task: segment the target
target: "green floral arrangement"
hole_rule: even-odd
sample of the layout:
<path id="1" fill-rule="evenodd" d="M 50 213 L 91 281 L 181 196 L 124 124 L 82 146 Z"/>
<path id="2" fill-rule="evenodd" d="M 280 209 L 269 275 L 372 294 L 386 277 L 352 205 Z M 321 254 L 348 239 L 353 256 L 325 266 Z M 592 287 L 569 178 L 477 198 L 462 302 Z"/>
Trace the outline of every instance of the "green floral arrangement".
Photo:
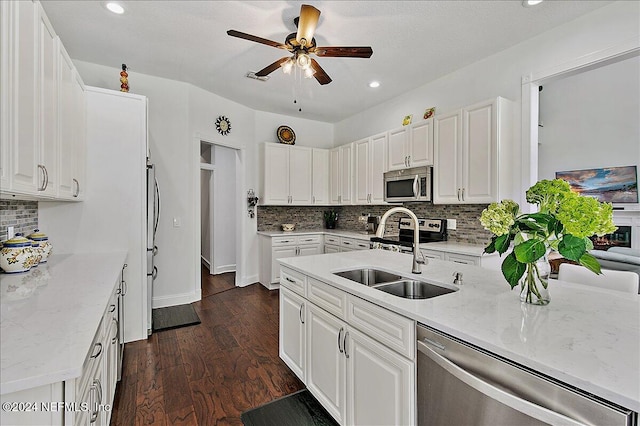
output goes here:
<path id="1" fill-rule="evenodd" d="M 338 215 L 336 211 L 334 210 L 324 211 L 324 216 L 325 224 L 328 229 L 334 229 L 336 223 L 338 219 Z"/>
<path id="2" fill-rule="evenodd" d="M 502 273 L 512 289 L 520 283 L 522 291 L 526 293 L 522 299 L 528 303 L 549 304 L 548 291 L 546 299 L 543 294 L 547 287 L 547 278 L 541 272 L 537 262 L 544 260 L 549 249 L 557 250 L 563 257 L 576 262 L 597 274 L 601 274 L 600 265 L 595 257 L 587 252 L 594 247 L 589 237 L 596 235 L 600 236 L 611 233 L 617 229 L 613 222 L 613 206 L 609 203 L 602 203 L 593 198 L 582 196 L 572 191 L 565 180 L 541 180 L 526 191 L 526 199 L 529 204 L 538 204 L 538 213 L 522 214 L 518 205 L 515 201 L 507 199 L 497 203 L 492 203 L 481 213 L 480 223 L 494 235 L 484 251 L 488 253 L 498 252 L 501 256 L 513 246 L 511 253 L 505 257 L 501 267 Z"/>

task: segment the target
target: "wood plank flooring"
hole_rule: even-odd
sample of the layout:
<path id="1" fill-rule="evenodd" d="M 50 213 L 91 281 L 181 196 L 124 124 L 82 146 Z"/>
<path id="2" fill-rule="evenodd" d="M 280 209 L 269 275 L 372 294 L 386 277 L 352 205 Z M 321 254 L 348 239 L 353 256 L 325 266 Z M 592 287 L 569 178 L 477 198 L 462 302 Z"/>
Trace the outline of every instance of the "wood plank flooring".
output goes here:
<path id="1" fill-rule="evenodd" d="M 154 333 L 148 340 L 132 342 L 125 345 L 123 376 L 117 387 L 110 425 L 243 425 L 239 417 L 242 412 L 305 387 L 278 357 L 278 321 L 279 311 L 278 292 L 268 290 L 258 283 L 242 288 L 235 288 L 233 273 L 211 276 L 204 267 L 202 273 L 202 300 L 193 304 L 202 324 Z"/>

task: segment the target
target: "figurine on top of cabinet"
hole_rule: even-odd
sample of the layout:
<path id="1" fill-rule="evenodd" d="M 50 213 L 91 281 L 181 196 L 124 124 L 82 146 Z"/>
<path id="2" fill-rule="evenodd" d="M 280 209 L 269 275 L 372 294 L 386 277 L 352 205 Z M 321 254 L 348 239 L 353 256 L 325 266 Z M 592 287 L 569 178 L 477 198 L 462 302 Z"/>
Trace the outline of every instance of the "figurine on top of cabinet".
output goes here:
<path id="1" fill-rule="evenodd" d="M 120 91 L 125 92 L 129 92 L 128 77 L 127 68 L 126 64 L 122 64 L 122 70 L 120 73 L 120 77 L 121 87 Z"/>

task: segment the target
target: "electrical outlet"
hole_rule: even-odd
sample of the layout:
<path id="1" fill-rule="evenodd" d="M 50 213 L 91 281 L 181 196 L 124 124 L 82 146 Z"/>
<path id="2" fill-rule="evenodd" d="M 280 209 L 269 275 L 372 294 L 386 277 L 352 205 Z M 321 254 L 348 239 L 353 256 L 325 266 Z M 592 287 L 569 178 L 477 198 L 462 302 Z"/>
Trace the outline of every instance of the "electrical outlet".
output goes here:
<path id="1" fill-rule="evenodd" d="M 456 219 L 447 219 L 447 229 L 450 230 L 456 230 L 457 223 Z"/>
<path id="2" fill-rule="evenodd" d="M 7 229 L 7 239 L 11 239 L 13 238 L 15 234 L 14 231 L 14 227 L 12 226 L 8 226 Z"/>

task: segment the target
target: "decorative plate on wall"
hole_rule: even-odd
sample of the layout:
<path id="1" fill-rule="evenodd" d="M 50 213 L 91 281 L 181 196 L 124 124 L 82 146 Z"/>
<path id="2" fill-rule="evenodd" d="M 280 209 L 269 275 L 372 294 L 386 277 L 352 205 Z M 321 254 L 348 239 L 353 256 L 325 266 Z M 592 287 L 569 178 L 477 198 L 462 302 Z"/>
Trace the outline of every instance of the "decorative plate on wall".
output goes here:
<path id="1" fill-rule="evenodd" d="M 277 128 L 277 135 L 279 142 L 285 144 L 294 145 L 296 137 L 295 132 L 289 127 L 284 125 Z"/>
<path id="2" fill-rule="evenodd" d="M 215 124 L 216 126 L 217 131 L 223 136 L 228 134 L 231 130 L 231 125 L 230 121 L 227 117 L 223 116 L 219 116 L 216 120 Z"/>

